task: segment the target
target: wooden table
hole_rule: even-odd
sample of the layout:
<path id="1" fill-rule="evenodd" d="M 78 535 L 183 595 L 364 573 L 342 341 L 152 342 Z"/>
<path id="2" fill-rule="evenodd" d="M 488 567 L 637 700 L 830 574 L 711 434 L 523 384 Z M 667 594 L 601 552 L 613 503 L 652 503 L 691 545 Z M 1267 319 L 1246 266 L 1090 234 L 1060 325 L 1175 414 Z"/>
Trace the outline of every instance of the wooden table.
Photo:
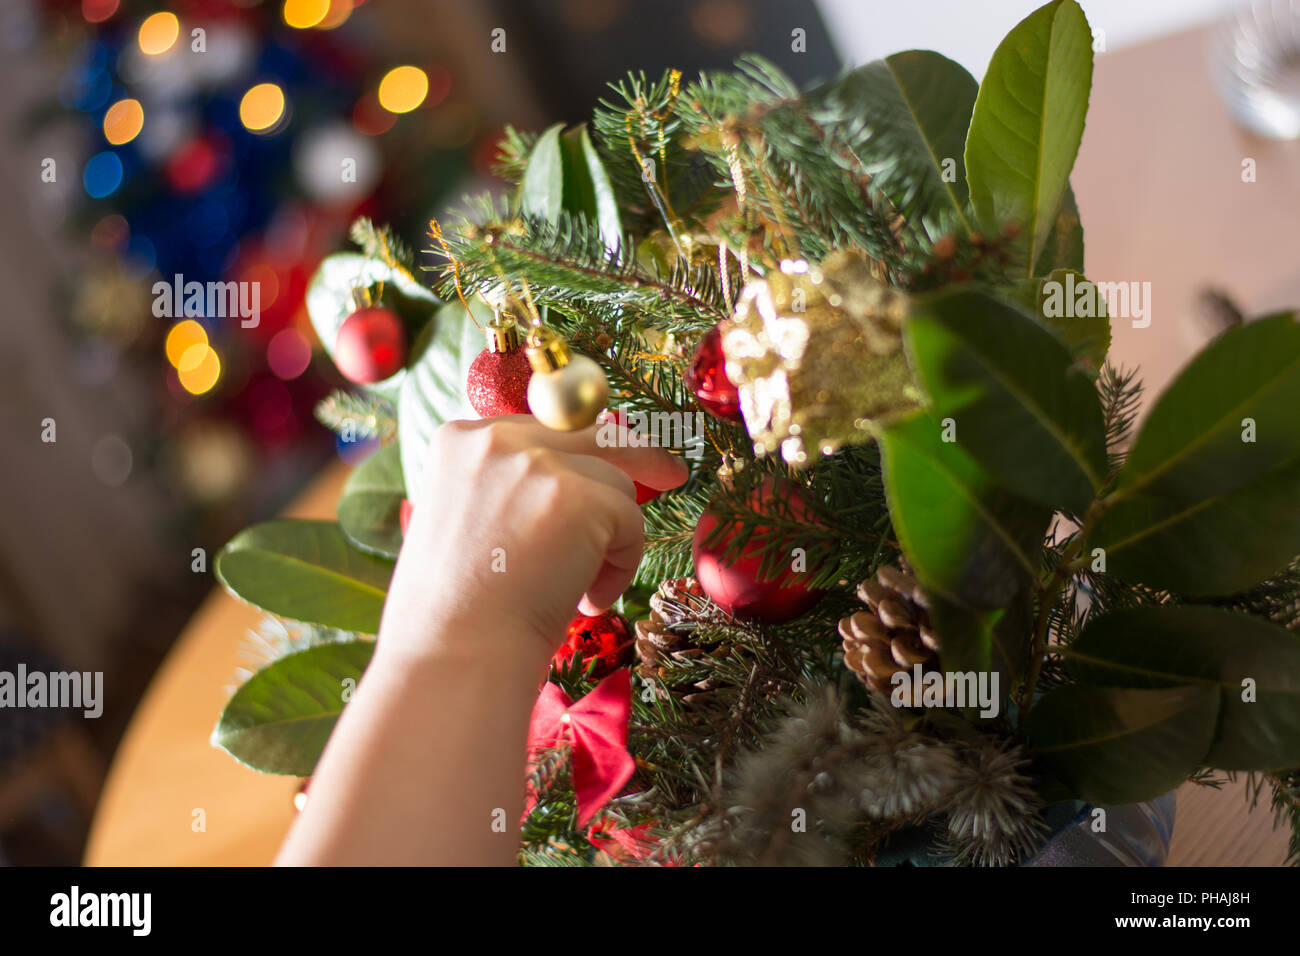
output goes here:
<path id="1" fill-rule="evenodd" d="M 1205 34 L 1198 30 L 1098 58 L 1088 124 L 1073 180 L 1086 229 L 1087 273 L 1094 280 L 1152 282 L 1153 313 L 1149 329 L 1116 321 L 1113 355 L 1126 364 L 1141 364 L 1151 395 L 1158 392 L 1207 337 L 1195 318 L 1195 299 L 1203 284 L 1219 285 L 1251 313 L 1300 303 L 1300 246 L 1295 237 L 1300 211 L 1300 146 L 1259 140 L 1235 128 L 1210 86 L 1205 66 Z M 118 750 L 85 855 L 89 865 L 260 865 L 270 862 L 292 818 L 295 779 L 257 775 L 207 743 L 237 669 L 242 638 L 261 613 L 215 591 L 196 615 L 155 679 Z M 1286 834 L 1272 829 L 1267 804 L 1249 814 L 1240 785 L 1216 792 L 1188 785 L 1180 790 L 1171 865 L 1278 865 L 1285 858 Z M 331 518 L 346 472 L 338 465 L 321 476 L 290 514 Z M 1256 182 L 1242 182 L 1242 160 L 1255 159 Z M 193 811 L 202 808 L 207 818 L 204 832 L 192 830 Z"/>

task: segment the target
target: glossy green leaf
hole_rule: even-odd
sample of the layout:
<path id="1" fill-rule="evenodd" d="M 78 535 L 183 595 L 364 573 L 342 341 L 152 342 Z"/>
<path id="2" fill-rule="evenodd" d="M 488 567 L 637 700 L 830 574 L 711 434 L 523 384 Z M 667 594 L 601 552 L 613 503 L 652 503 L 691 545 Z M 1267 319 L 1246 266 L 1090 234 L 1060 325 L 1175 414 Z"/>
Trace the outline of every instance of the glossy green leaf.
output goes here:
<path id="1" fill-rule="evenodd" d="M 586 126 L 582 125 L 564 133 L 561 138 L 564 167 L 564 207 L 573 212 L 577 212 L 598 225 L 606 247 L 612 251 L 617 251 L 622 241 L 622 230 L 617 200 L 612 184 L 587 131 Z"/>
<path id="2" fill-rule="evenodd" d="M 373 654 L 374 641 L 359 640 L 322 644 L 282 657 L 253 675 L 230 698 L 210 739 L 213 745 L 219 747 L 244 764 L 260 772 L 310 777 L 349 695 L 359 681 Z"/>
<path id="3" fill-rule="evenodd" d="M 1034 275 L 1040 276 L 1061 269 L 1084 273 L 1084 233 L 1076 199 L 1068 180 L 1057 213 L 1034 268 Z"/>
<path id="4" fill-rule="evenodd" d="M 564 164 L 560 138 L 564 123 L 557 123 L 548 128 L 537 138 L 531 151 L 520 186 L 520 206 L 525 214 L 553 222 L 557 220 L 563 204 L 564 180 Z"/>
<path id="5" fill-rule="evenodd" d="M 1007 607 L 992 609 L 970 609 L 956 605 L 937 595 L 930 595 L 930 616 L 939 638 L 941 667 L 946 672 L 997 673 L 999 698 L 1007 698 L 1027 659 L 1032 622 L 1032 591 L 1027 585 L 1008 602 Z"/>
<path id="6" fill-rule="evenodd" d="M 1136 439 L 1118 479 L 1113 503 L 1093 534 L 1093 543 L 1106 549 L 1108 568 L 1124 577 L 1193 596 L 1236 593 L 1276 571 L 1300 550 L 1300 325 L 1290 313 L 1257 320 L 1224 333 L 1195 358 L 1156 402 Z"/>
<path id="7" fill-rule="evenodd" d="M 938 418 L 955 420 L 957 444 L 1010 490 L 1046 506 L 1081 513 L 1092 500 L 1106 473 L 1105 431 L 1101 406 L 1090 378 L 1076 366 L 1068 349 L 1052 334 L 1019 309 L 979 292 L 957 291 L 917 300 L 905 332 L 909 358 Z"/>
<path id="8" fill-rule="evenodd" d="M 1038 768 L 1063 782 L 1072 796 L 1098 804 L 1122 804 L 1151 799 L 1175 787 L 1199 766 L 1211 743 L 1220 699 L 1214 689 L 1204 685 L 1159 689 L 1139 689 L 1073 685 L 1055 689 L 1034 704 L 1027 721 L 1027 733 Z"/>
<path id="9" fill-rule="evenodd" d="M 993 290 L 1007 300 L 1026 309 L 1063 342 L 1075 360 L 1081 363 L 1091 375 L 1097 373 L 1105 362 L 1111 340 L 1111 331 L 1106 299 L 1097 287 L 1081 273 L 1070 269 L 1055 269 L 1047 275 L 1024 279 L 1010 286 L 1000 287 Z"/>
<path id="10" fill-rule="evenodd" d="M 825 91 L 825 105 L 834 115 L 855 114 L 868 134 L 854 151 L 872 178 L 873 186 L 886 194 L 896 208 L 909 210 L 909 218 L 923 223 L 931 240 L 956 229 L 968 234 L 971 230 L 965 167 L 964 144 L 979 87 L 966 68 L 933 51 L 916 50 L 899 53 L 856 69 Z"/>
<path id="11" fill-rule="evenodd" d="M 447 421 L 479 419 L 466 397 L 466 383 L 470 367 L 487 343 L 481 327 L 486 327 L 492 317 L 490 309 L 479 300 L 472 300 L 478 325 L 460 302 L 448 303 L 437 312 L 417 344 L 398 401 L 398 428 L 400 451 L 406 496 L 415 504 L 421 503 L 427 483 L 423 478 L 429 442 L 438 427 Z"/>
<path id="12" fill-rule="evenodd" d="M 1219 722 L 1212 746 L 1203 757 L 1204 764 L 1228 770 L 1276 769 L 1300 765 L 1300 637 L 1270 622 L 1246 614 L 1212 607 L 1188 605 L 1171 607 L 1138 607 L 1111 612 L 1092 620 L 1065 652 L 1070 670 L 1082 681 L 1125 687 L 1166 687 L 1195 684 L 1210 686 L 1220 697 Z M 1243 701 L 1244 681 L 1253 681 L 1252 699 Z"/>
<path id="13" fill-rule="evenodd" d="M 943 441 L 945 426 L 923 410 L 897 421 L 881 433 L 885 486 L 891 520 L 901 546 L 918 578 L 928 590 L 964 607 L 989 609 L 1005 607 L 1038 571 L 1038 555 L 1050 511 L 1012 494 L 999 485 L 964 451 L 961 442 Z"/>
<path id="14" fill-rule="evenodd" d="M 394 563 L 353 548 L 336 522 L 328 521 L 277 519 L 249 527 L 233 538 L 217 556 L 214 569 L 218 578 L 235 596 L 275 615 L 327 627 L 369 634 L 376 633 Z"/>
<path id="15" fill-rule="evenodd" d="M 359 465 L 348 479 L 338 505 L 337 516 L 341 528 L 352 543 L 363 550 L 395 559 L 401 547 L 400 508 L 405 496 L 399 445 L 394 443 L 380 448 Z"/>
<path id="16" fill-rule="evenodd" d="M 403 320 L 411 337 L 417 335 L 440 302 L 433 293 L 408 274 L 359 253 L 332 254 L 323 260 L 309 281 L 305 302 L 314 329 L 328 354 L 333 358 L 339 327 L 356 308 L 354 291 L 364 289 L 376 290 L 383 284 L 383 303 L 393 308 Z M 391 400 L 396 397 L 405 373 L 404 368 L 389 378 L 365 387 Z"/>
<path id="17" fill-rule="evenodd" d="M 1074 0 L 1055 0 L 1032 13 L 1012 30 L 996 49 L 979 90 L 965 147 L 966 167 L 972 205 L 983 229 L 997 234 L 1006 223 L 1017 223 L 1021 231 L 1015 243 L 1022 252 L 1023 274 L 1030 275 L 1054 225 L 1081 139 L 1088 103 L 1093 67 L 1092 34 L 1082 10 Z"/>

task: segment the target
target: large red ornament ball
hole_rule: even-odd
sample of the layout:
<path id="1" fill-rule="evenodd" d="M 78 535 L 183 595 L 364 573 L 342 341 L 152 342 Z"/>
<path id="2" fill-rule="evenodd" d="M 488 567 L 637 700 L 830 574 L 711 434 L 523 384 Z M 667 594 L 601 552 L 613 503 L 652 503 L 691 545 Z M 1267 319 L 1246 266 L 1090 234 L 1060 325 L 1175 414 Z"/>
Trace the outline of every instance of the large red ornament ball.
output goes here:
<path id="1" fill-rule="evenodd" d="M 467 378 L 467 396 L 471 405 L 482 418 L 513 414 L 528 414 L 527 389 L 533 370 L 524 348 L 518 347 L 499 352 L 484 348 L 471 365 Z"/>
<path id="2" fill-rule="evenodd" d="M 611 610 L 597 616 L 576 615 L 569 625 L 566 640 L 552 658 L 552 665 L 560 667 L 576 656 L 585 665 L 595 660 L 591 678 L 599 681 L 613 672 L 632 663 L 634 655 L 634 641 L 625 620 Z"/>
<path id="3" fill-rule="evenodd" d="M 353 312 L 340 326 L 336 340 L 334 356 L 335 363 L 346 378 L 358 384 L 372 384 L 388 378 L 397 373 L 405 364 L 407 352 L 405 327 L 394 311 L 384 307 L 366 307 Z"/>
<path id="4" fill-rule="evenodd" d="M 824 592 L 807 586 L 808 573 L 786 570 L 771 580 L 760 580 L 763 547 L 772 531 L 766 526 L 757 527 L 746 542 L 737 559 L 730 562 L 724 561 L 730 542 L 741 527 L 735 522 L 714 545 L 705 544 L 723 519 L 707 508 L 694 532 L 692 554 L 697 578 L 704 591 L 714 603 L 738 617 L 754 619 L 769 623 L 780 623 L 791 620 L 807 612 L 823 597 Z M 792 513 L 797 517 L 806 512 L 804 500 L 797 488 L 788 483 L 769 479 L 754 490 L 754 505 L 759 510 L 777 494 L 789 498 Z"/>
<path id="5" fill-rule="evenodd" d="M 726 375 L 721 326 L 716 326 L 703 336 L 691 361 L 684 373 L 684 380 L 703 409 L 719 419 L 743 424 L 738 389 Z"/>

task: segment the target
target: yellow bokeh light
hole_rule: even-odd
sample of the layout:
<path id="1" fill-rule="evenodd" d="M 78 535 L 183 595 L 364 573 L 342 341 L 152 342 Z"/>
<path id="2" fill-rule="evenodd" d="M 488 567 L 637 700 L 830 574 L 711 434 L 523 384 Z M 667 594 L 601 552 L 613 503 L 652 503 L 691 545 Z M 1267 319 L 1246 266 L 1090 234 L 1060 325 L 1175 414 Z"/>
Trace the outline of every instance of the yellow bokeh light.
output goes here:
<path id="1" fill-rule="evenodd" d="M 122 145 L 134 139 L 142 129 L 144 117 L 143 109 L 139 101 L 131 97 L 114 103 L 106 112 L 103 123 L 103 132 L 108 142 L 113 145 Z"/>
<path id="2" fill-rule="evenodd" d="M 193 319 L 188 319 L 178 323 L 169 331 L 165 341 L 165 353 L 168 360 L 172 365 L 179 368 L 182 359 L 193 346 L 208 346 L 208 340 L 206 331 L 202 325 Z"/>
<path id="3" fill-rule="evenodd" d="M 348 20 L 354 7 L 354 0 L 329 0 L 329 12 L 317 26 L 320 30 L 333 30 Z"/>
<path id="4" fill-rule="evenodd" d="M 405 113 L 416 109 L 424 100 L 427 95 L 429 85 L 428 78 L 424 71 L 414 66 L 405 65 L 397 67 L 389 71 L 380 82 L 378 90 L 378 99 L 383 108 L 393 113 Z"/>
<path id="5" fill-rule="evenodd" d="M 250 88 L 245 94 L 240 103 L 240 118 L 245 127 L 254 132 L 265 131 L 275 126 L 285 113 L 285 97 L 280 87 L 273 83 L 263 83 Z"/>
<path id="6" fill-rule="evenodd" d="M 179 20 L 173 13 L 164 11 L 151 15 L 141 23 L 138 35 L 139 45 L 143 53 L 153 56 L 165 53 L 174 45 L 179 35 Z"/>
<path id="7" fill-rule="evenodd" d="M 325 18 L 330 8 L 330 0 L 285 0 L 283 7 L 283 19 L 288 26 L 299 29 L 308 29 L 317 25 Z"/>
<path id="8" fill-rule="evenodd" d="M 177 364 L 179 382 L 186 391 L 194 395 L 201 395 L 211 390 L 220 378 L 221 366 L 219 356 L 208 344 L 194 344 L 186 350 Z"/>

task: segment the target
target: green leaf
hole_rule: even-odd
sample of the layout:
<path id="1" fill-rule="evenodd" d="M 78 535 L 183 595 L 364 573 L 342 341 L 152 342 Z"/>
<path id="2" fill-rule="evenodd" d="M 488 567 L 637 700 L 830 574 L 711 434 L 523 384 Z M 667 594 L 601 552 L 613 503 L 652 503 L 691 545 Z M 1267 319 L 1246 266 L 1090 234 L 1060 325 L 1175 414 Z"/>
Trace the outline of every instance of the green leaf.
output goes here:
<path id="1" fill-rule="evenodd" d="M 1082 513 L 1092 500 L 1106 473 L 1105 429 L 1101 405 L 1089 377 L 1076 367 L 1067 348 L 1051 333 L 1013 306 L 977 292 L 956 291 L 915 301 L 905 332 L 909 356 L 938 418 L 955 420 L 957 444 L 1011 491 L 1046 506 Z"/>
<path id="2" fill-rule="evenodd" d="M 1008 222 L 1020 225 L 1016 246 L 1023 251 L 1024 275 L 1031 275 L 1055 221 L 1081 139 L 1088 103 L 1093 67 L 1092 35 L 1082 10 L 1074 0 L 1053 0 L 1019 23 L 997 48 L 979 90 L 965 147 L 966 167 L 972 205 L 984 230 L 997 234 Z"/>
<path id="3" fill-rule="evenodd" d="M 460 302 L 449 303 L 438 310 L 413 350 L 413 356 L 398 399 L 398 430 L 404 485 L 407 497 L 417 505 L 423 498 L 426 485 L 423 474 L 428 444 L 437 428 L 445 422 L 457 420 L 477 420 L 479 416 L 468 402 L 465 385 L 470 367 L 485 346 L 483 328 L 491 321 L 491 312 L 483 302 L 472 300 L 478 325 Z"/>
<path id="4" fill-rule="evenodd" d="M 1026 730 L 1038 768 L 1062 780 L 1074 797 L 1100 804 L 1122 804 L 1151 799 L 1178 785 L 1199 766 L 1213 736 L 1219 696 L 1208 685 L 1158 689 L 1134 689 L 1076 685 L 1057 688 L 1038 701 L 1029 713 Z"/>
<path id="5" fill-rule="evenodd" d="M 826 105 L 836 116 L 849 114 L 870 134 L 855 152 L 872 178 L 872 185 L 883 192 L 897 209 L 909 210 L 908 218 L 922 222 L 931 241 L 957 228 L 968 235 L 971 231 L 963 145 L 978 91 L 977 82 L 963 66 L 933 51 L 915 50 L 899 53 L 856 69 L 825 92 Z"/>
<path id="6" fill-rule="evenodd" d="M 405 496 L 399 445 L 394 443 L 382 447 L 367 458 L 349 477 L 338 505 L 337 515 L 340 526 L 351 542 L 360 549 L 395 559 L 401 547 L 400 508 Z"/>
<path id="7" fill-rule="evenodd" d="M 611 181 L 589 136 L 586 127 L 582 125 L 564 133 L 561 139 L 564 168 L 564 208 L 581 214 L 598 226 L 606 247 L 613 252 L 618 250 L 622 241 L 622 229 L 617 201 Z"/>
<path id="8" fill-rule="evenodd" d="M 999 287 L 993 290 L 1007 300 L 1027 310 L 1064 343 L 1073 357 L 1087 368 L 1091 376 L 1100 370 L 1105 361 L 1111 341 L 1111 332 L 1106 300 L 1096 286 L 1081 273 L 1071 269 L 1055 269 L 1050 274 L 1021 280 L 1010 286 Z"/>
<path id="9" fill-rule="evenodd" d="M 1042 250 L 1037 259 L 1033 275 L 1043 275 L 1059 269 L 1069 270 L 1081 274 L 1084 270 L 1084 236 L 1080 215 L 1072 188 L 1067 180 L 1060 206 Z"/>
<path id="10" fill-rule="evenodd" d="M 1203 764 L 1227 770 L 1278 769 L 1300 765 L 1300 637 L 1273 623 L 1239 612 L 1210 607 L 1189 605 L 1172 607 L 1146 606 L 1113 611 L 1092 620 L 1065 651 L 1069 668 L 1080 680 L 1112 686 L 1152 688 L 1199 684 L 1211 687 L 1220 697 L 1219 722 L 1212 746 L 1202 759 Z M 1254 700 L 1243 701 L 1243 680 L 1254 680 Z"/>
<path id="11" fill-rule="evenodd" d="M 330 255 L 322 261 L 309 282 L 305 302 L 314 328 L 327 353 L 333 358 L 339 327 L 356 308 L 354 290 L 383 288 L 382 302 L 392 307 L 403 320 L 411 337 L 417 335 L 440 302 L 437 297 L 405 271 L 391 268 L 379 260 L 351 252 Z M 389 399 L 395 399 L 405 373 L 403 368 L 392 377 L 365 387 Z"/>
<path id="12" fill-rule="evenodd" d="M 955 442 L 943 441 L 944 425 L 922 410 L 896 422 L 881 433 L 885 488 L 891 520 L 903 550 L 922 584 L 932 593 L 965 607 L 988 609 L 1006 607 L 1028 580 L 1036 578 L 1041 541 L 1050 515 L 1047 509 L 1024 500 L 1001 487 Z"/>
<path id="13" fill-rule="evenodd" d="M 1194 596 L 1236 593 L 1276 571 L 1300 550 L 1300 325 L 1291 313 L 1254 321 L 1227 331 L 1201 352 L 1156 402 L 1135 441 L 1117 481 L 1113 503 L 1096 528 L 1092 542 L 1106 550 L 1108 568 L 1126 578 Z"/>
<path id="14" fill-rule="evenodd" d="M 278 519 L 249 527 L 233 538 L 217 556 L 214 569 L 219 580 L 237 597 L 269 612 L 291 619 L 347 631 L 376 634 L 394 563 L 353 549 L 336 522 L 292 519 Z"/>
<path id="15" fill-rule="evenodd" d="M 929 595 L 931 604 L 929 612 L 939 638 L 941 667 L 946 672 L 997 673 L 999 677 L 998 692 L 1001 699 L 1007 699 L 1027 657 L 1032 618 L 1032 589 L 1026 586 L 1003 607 L 991 610 L 974 610 L 958 606 L 937 595 Z"/>
<path id="16" fill-rule="evenodd" d="M 563 203 L 564 179 L 564 168 L 560 137 L 564 123 L 557 123 L 545 130 L 537 139 L 530 153 L 520 188 L 520 206 L 524 213 L 553 223 L 558 219 Z"/>
<path id="17" fill-rule="evenodd" d="M 229 700 L 211 737 L 211 743 L 258 772 L 310 777 L 345 703 L 345 694 L 356 686 L 370 660 L 375 646 L 373 641 L 357 640 L 345 642 L 322 644 L 283 657 L 253 675 Z"/>

